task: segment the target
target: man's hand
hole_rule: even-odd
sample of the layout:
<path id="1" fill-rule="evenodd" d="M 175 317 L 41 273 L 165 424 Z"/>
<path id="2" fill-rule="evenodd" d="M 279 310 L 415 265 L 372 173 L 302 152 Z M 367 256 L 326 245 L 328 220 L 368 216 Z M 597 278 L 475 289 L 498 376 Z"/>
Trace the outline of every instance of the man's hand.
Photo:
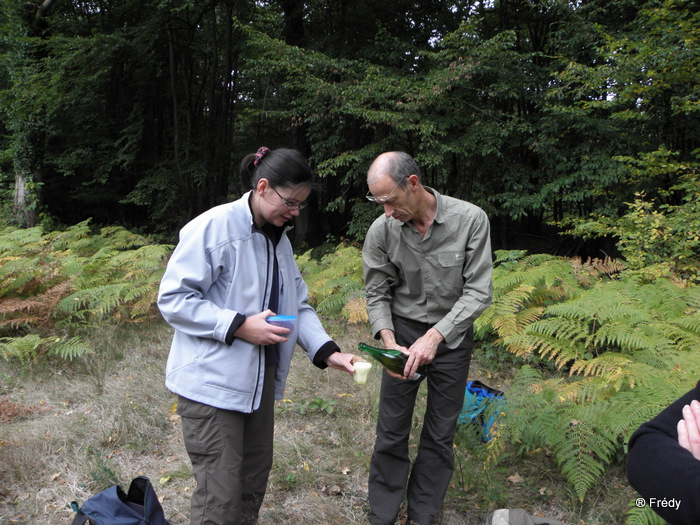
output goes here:
<path id="1" fill-rule="evenodd" d="M 434 360 L 438 346 L 444 339 L 442 335 L 433 328 L 430 328 L 426 333 L 415 341 L 408 350 L 409 357 L 404 370 L 405 377 L 411 378 L 416 372 L 419 366 L 425 365 L 430 363 Z"/>
<path id="2" fill-rule="evenodd" d="M 390 375 L 398 379 L 409 379 L 413 377 L 419 366 L 430 363 L 434 360 L 438 346 L 444 339 L 442 335 L 432 327 L 422 336 L 416 340 L 412 346 L 408 349 L 396 343 L 394 331 L 388 330 L 381 330 L 379 334 L 386 349 L 391 349 L 398 350 L 409 356 L 405 367 L 403 376 L 399 375 L 387 370 Z"/>
<path id="3" fill-rule="evenodd" d="M 379 334 L 385 349 L 396 350 L 408 355 L 408 348 L 398 345 L 395 339 L 395 335 L 393 331 L 388 329 L 380 330 Z M 397 379 L 407 379 L 406 377 L 402 376 L 384 368 L 388 374 Z"/>
<path id="4" fill-rule="evenodd" d="M 252 316 L 247 317 L 243 324 L 238 328 L 234 334 L 235 337 L 243 339 L 251 343 L 259 345 L 267 345 L 288 341 L 286 336 L 292 331 L 287 328 L 277 326 L 267 323 L 266 318 L 275 314 L 270 309 Z"/>
<path id="5" fill-rule="evenodd" d="M 693 400 L 690 405 L 686 405 L 683 409 L 683 418 L 678 423 L 677 428 L 679 445 L 692 453 L 695 458 L 700 460 L 700 402 Z"/>

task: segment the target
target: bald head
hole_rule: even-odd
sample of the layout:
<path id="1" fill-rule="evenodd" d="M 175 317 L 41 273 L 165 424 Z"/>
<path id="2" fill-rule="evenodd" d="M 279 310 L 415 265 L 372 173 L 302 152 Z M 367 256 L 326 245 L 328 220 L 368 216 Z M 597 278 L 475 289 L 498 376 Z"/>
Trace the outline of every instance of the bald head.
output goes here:
<path id="1" fill-rule="evenodd" d="M 414 174 L 420 179 L 420 170 L 411 156 L 403 152 L 392 151 L 380 154 L 373 162 L 368 170 L 367 179 L 367 184 L 372 184 L 378 180 L 382 175 L 389 175 L 394 182 L 398 184 L 402 179 Z"/>

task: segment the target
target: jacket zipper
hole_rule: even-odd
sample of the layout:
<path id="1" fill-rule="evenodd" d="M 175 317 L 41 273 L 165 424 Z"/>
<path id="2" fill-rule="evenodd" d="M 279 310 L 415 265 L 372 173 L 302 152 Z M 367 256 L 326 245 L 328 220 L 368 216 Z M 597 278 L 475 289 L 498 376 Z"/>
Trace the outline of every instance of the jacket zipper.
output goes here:
<path id="1" fill-rule="evenodd" d="M 260 310 L 264 312 L 266 299 L 268 296 L 270 281 L 269 277 L 270 273 L 270 246 L 271 242 L 267 235 L 263 233 L 258 233 L 265 238 L 266 246 L 266 274 L 265 291 L 263 297 L 263 303 Z M 264 349 L 262 345 L 259 345 L 257 377 L 259 377 L 262 364 Z M 251 409 L 251 414 L 254 410 L 255 400 L 257 396 L 258 390 L 257 382 L 252 400 Z"/>

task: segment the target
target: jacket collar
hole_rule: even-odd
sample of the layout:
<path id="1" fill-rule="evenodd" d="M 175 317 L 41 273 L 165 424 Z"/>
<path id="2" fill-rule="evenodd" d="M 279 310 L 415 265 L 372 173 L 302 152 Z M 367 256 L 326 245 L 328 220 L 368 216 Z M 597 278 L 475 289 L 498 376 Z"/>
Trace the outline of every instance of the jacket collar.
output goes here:
<path id="1" fill-rule="evenodd" d="M 257 232 L 262 233 L 267 235 L 266 228 L 260 228 L 256 225 L 252 208 L 252 200 L 253 190 L 250 190 L 240 198 L 246 203 L 245 209 L 248 216 L 248 222 L 251 229 L 251 233 Z M 280 227 L 275 227 L 274 225 L 270 225 L 277 235 L 276 234 L 277 239 L 281 238 L 282 234 L 286 233 L 294 228 L 294 218 L 285 225 Z"/>

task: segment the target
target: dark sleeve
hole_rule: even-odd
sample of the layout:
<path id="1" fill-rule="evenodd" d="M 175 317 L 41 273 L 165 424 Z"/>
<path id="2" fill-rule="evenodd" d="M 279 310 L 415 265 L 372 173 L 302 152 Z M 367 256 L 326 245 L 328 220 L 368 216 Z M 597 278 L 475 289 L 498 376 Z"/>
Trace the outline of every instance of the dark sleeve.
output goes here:
<path id="1" fill-rule="evenodd" d="M 238 313 L 237 312 L 232 322 L 227 331 L 225 342 L 226 344 L 231 345 L 235 338 L 234 334 L 247 318 L 245 315 Z"/>
<path id="2" fill-rule="evenodd" d="M 629 439 L 627 472 L 629 482 L 645 500 L 645 504 L 672 525 L 700 524 L 700 461 L 678 444 L 677 423 L 683 418 L 682 409 L 692 401 L 700 399 L 700 381 L 695 388 L 676 401 L 651 420 L 641 425 Z"/>
<path id="3" fill-rule="evenodd" d="M 324 370 L 328 366 L 325 362 L 325 359 L 332 354 L 336 352 L 340 352 L 340 349 L 337 344 L 333 341 L 327 341 L 315 354 L 313 360 L 313 364 L 319 368 Z"/>

